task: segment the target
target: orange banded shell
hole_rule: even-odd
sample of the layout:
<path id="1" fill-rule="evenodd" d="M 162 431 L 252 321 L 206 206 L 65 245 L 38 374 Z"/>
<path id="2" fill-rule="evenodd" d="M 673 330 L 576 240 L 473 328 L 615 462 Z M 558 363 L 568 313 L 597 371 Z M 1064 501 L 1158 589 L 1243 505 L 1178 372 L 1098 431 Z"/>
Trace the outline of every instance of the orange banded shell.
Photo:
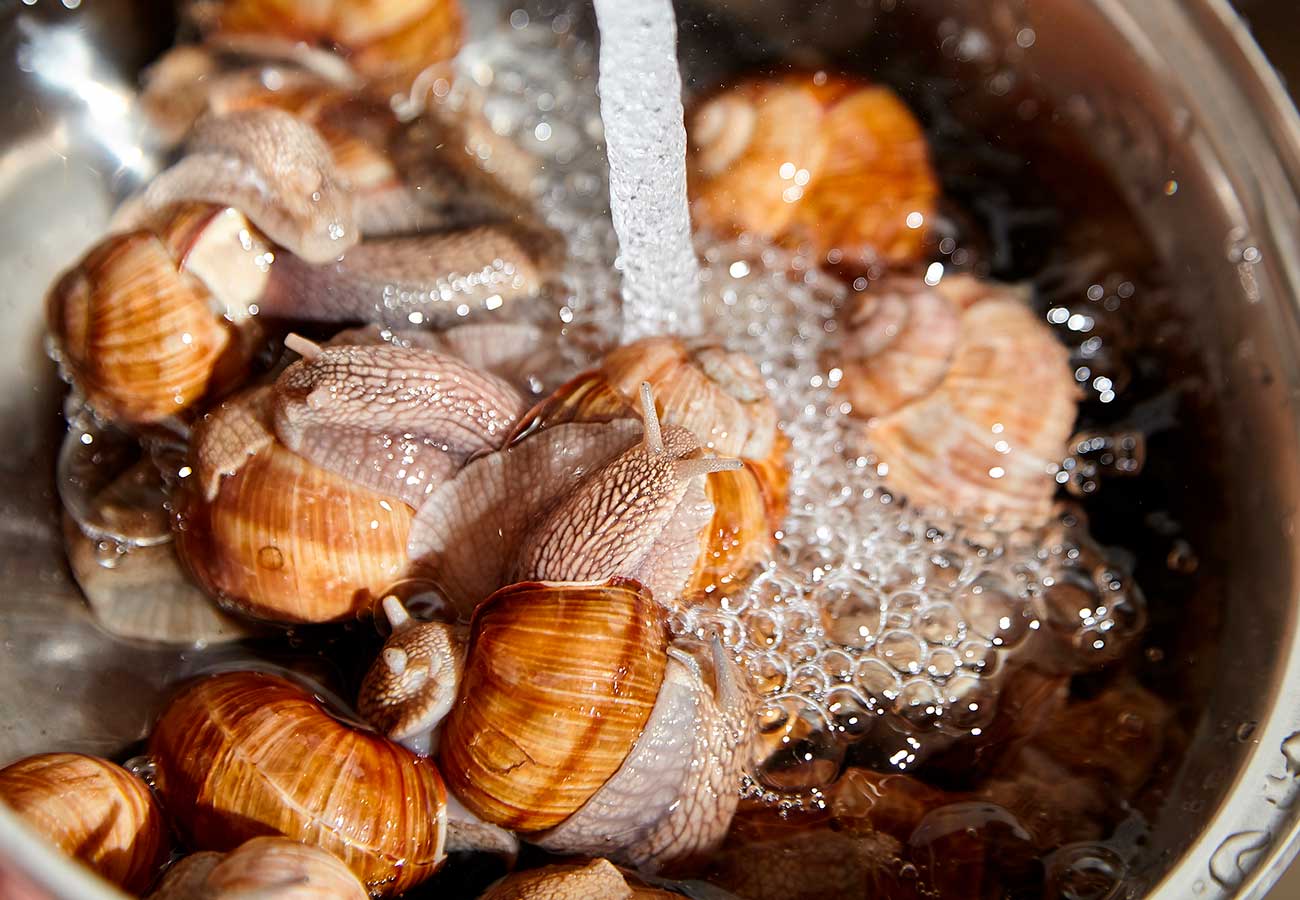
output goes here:
<path id="1" fill-rule="evenodd" d="M 807 247 L 817 256 L 858 270 L 878 261 L 901 265 L 921 259 L 927 224 L 933 217 L 939 189 L 923 131 L 914 116 L 890 89 L 846 77 L 806 73 L 775 77 L 747 79 L 705 100 L 689 117 L 690 187 L 693 217 L 699 226 L 725 234 L 748 232 L 794 247 Z"/>
<path id="2" fill-rule="evenodd" d="M 125 769 L 103 759 L 72 753 L 49 753 L 24 758 L 0 770 L 0 799 L 49 843 L 93 869 L 100 876 L 135 894 L 146 889 L 169 854 L 169 834 L 160 809 L 145 782 Z"/>
<path id="3" fill-rule="evenodd" d="M 94 408 L 112 418 L 132 424 L 148 424 L 181 413 L 210 392 L 216 371 L 226 353 L 239 345 L 230 328 L 211 308 L 211 295 L 201 281 L 181 268 L 160 237 L 144 229 L 107 237 L 56 283 L 47 300 L 48 325 L 58 344 L 63 365 Z"/>
<path id="4" fill-rule="evenodd" d="M 169 812 L 188 844 L 196 849 L 229 851 L 251 838 L 276 834 L 319 847 L 343 860 L 374 895 L 400 894 L 432 874 L 443 861 L 446 830 L 446 793 L 434 764 L 370 731 L 351 726 L 331 715 L 309 691 L 281 677 L 261 673 L 231 672 L 194 681 L 173 699 L 155 726 L 147 749 L 156 764 L 157 785 Z"/>
<path id="5" fill-rule="evenodd" d="M 460 47 L 463 28 L 462 14 L 457 0 L 241 0 L 214 0 L 199 7 L 200 26 L 210 37 L 238 46 L 278 43 L 288 46 L 301 43 L 334 51 L 360 76 L 369 80 L 399 79 L 402 87 L 409 87 L 412 79 L 430 67 L 448 64 Z"/>
<path id="6" fill-rule="evenodd" d="M 486 821 L 526 833 L 556 826 L 581 807 L 621 766 L 651 715 L 667 665 L 666 615 L 644 587 L 634 581 L 615 579 L 607 583 L 526 582 L 502 588 L 476 610 L 460 699 L 443 726 L 440 762 L 454 792 L 469 810 Z"/>
<path id="7" fill-rule="evenodd" d="M 177 551 L 188 570 L 224 605 L 251 616 L 282 622 L 320 622 L 345 620 L 369 610 L 385 586 L 404 576 L 408 563 L 406 547 L 414 512 L 407 505 L 312 464 L 269 439 L 232 473 L 219 479 L 213 500 L 205 499 L 198 484 L 189 485 L 179 499 L 176 534 Z M 204 449 L 205 433 L 200 429 L 194 440 L 200 452 Z"/>

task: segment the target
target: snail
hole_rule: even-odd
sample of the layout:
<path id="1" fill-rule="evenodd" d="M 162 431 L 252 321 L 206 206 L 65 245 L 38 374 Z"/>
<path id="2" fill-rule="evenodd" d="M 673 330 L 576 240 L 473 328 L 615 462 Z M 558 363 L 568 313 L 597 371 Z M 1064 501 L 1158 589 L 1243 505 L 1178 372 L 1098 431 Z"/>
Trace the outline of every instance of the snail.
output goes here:
<path id="1" fill-rule="evenodd" d="M 160 810 L 147 785 L 134 774 L 106 760 L 75 753 L 45 753 L 19 760 L 0 770 L 0 799 L 46 841 L 88 866 L 105 879 L 135 894 L 147 888 L 170 853 L 169 833 Z"/>
<path id="2" fill-rule="evenodd" d="M 677 898 L 681 894 L 648 886 L 634 875 L 623 872 L 607 860 L 598 859 L 585 863 L 551 865 L 510 875 L 493 885 L 479 900 L 653 900 L 657 898 Z"/>
<path id="3" fill-rule="evenodd" d="M 128 425 L 149 425 L 186 412 L 204 400 L 236 385 L 245 375 L 261 330 L 248 320 L 248 305 L 264 291 L 270 248 L 259 232 L 238 211 L 217 206 L 182 205 L 154 218 L 151 226 L 113 235 L 100 242 L 54 284 L 47 299 L 47 319 L 61 365 L 97 413 Z"/>
<path id="4" fill-rule="evenodd" d="M 700 554 L 701 534 L 713 515 L 699 476 L 740 468 L 740 460 L 702 457 L 696 437 L 678 426 L 660 427 L 650 386 L 643 383 L 641 436 L 631 419 L 595 424 L 570 423 L 551 427 L 474 461 L 430 494 L 418 513 L 409 546 L 411 556 L 463 614 L 503 584 L 526 579 L 577 581 L 622 576 L 641 579 L 662 604 L 675 605 Z"/>
<path id="5" fill-rule="evenodd" d="M 425 350 L 395 346 L 320 346 L 292 334 L 285 344 L 304 357 L 284 370 L 275 385 L 272 418 L 276 436 L 285 447 L 319 466 L 372 489 L 397 496 L 414 507 L 474 454 L 498 449 L 526 408 L 526 400 L 503 379 L 478 371 L 457 358 Z"/>
<path id="6" fill-rule="evenodd" d="M 604 583 L 526 582 L 502 588 L 475 611 L 460 694 L 443 725 L 438 757 L 451 789 L 467 808 L 483 820 L 524 833 L 526 840 L 557 853 L 603 855 L 648 870 L 704 852 L 720 841 L 736 808 L 741 767 L 748 764 L 747 726 L 754 702 L 733 663 L 716 642 L 705 660 L 698 659 L 687 645 L 667 646 L 666 612 L 638 582 L 618 578 Z"/>
<path id="7" fill-rule="evenodd" d="M 707 99 L 694 110 L 688 122 L 690 191 L 694 218 L 698 226 L 726 234 L 748 232 L 794 247 L 807 246 L 816 257 L 860 271 L 877 262 L 898 265 L 920 261 L 927 224 L 933 216 L 939 189 L 921 127 L 903 103 L 887 87 L 819 72 L 743 80 Z"/>
<path id="8" fill-rule="evenodd" d="M 359 714 L 391 739 L 422 755 L 430 753 L 433 731 L 449 711 L 458 693 L 463 672 L 466 636 L 462 630 L 443 622 L 415 622 L 396 595 L 388 595 L 382 599 L 382 609 L 392 630 L 377 660 L 368 671 L 361 685 L 357 705 Z"/>
<path id="9" fill-rule="evenodd" d="M 378 493 L 310 463 L 276 441 L 271 424 L 272 388 L 258 387 L 232 398 L 200 422 L 192 438 L 193 471 L 181 484 L 174 527 L 177 553 L 198 582 L 224 605 L 251 616 L 285 622 L 314 622 L 347 619 L 369 608 L 380 589 L 398 578 L 408 568 L 405 549 L 413 513 L 399 498 Z"/>
<path id="10" fill-rule="evenodd" d="M 191 16 L 210 45 L 255 56 L 294 59 L 303 56 L 303 46 L 331 51 L 356 78 L 399 90 L 411 90 L 412 84 L 435 75 L 450 75 L 450 61 L 460 47 L 464 19 L 457 0 L 422 0 L 400 3 L 375 3 L 356 0 L 287 0 L 195 0 L 190 7 Z"/>
<path id="11" fill-rule="evenodd" d="M 606 356 L 599 368 L 575 378 L 529 412 L 515 429 L 518 436 L 566 422 L 603 422 L 634 415 L 632 401 L 642 380 L 652 385 L 662 423 L 688 428 L 704 446 L 719 454 L 742 456 L 744 468 L 708 474 L 704 491 L 714 510 L 703 548 L 688 585 L 688 594 L 710 594 L 739 578 L 768 557 L 785 514 L 788 476 L 788 441 L 777 428 L 777 413 L 757 366 L 747 357 L 706 339 L 690 341 L 674 337 L 652 337 L 617 348 Z"/>
<path id="12" fill-rule="evenodd" d="M 1020 288 L 974 281 L 970 276 L 951 276 L 932 289 L 918 281 L 890 280 L 881 290 L 855 294 L 844 311 L 840 342 L 831 363 L 843 372 L 840 388 L 866 423 L 863 433 L 886 484 L 918 505 L 941 507 L 957 514 L 1000 517 L 1033 524 L 1048 517 L 1055 486 L 1050 467 L 1062 459 L 1075 417 L 1078 392 L 1066 349 L 1030 309 Z"/>
<path id="13" fill-rule="evenodd" d="M 236 207 L 271 240 L 308 262 L 323 263 L 336 259 L 361 237 L 355 222 L 354 199 L 341 180 L 328 146 L 314 128 L 290 113 L 274 108 L 255 108 L 220 116 L 206 116 L 195 125 L 181 159 L 150 182 L 140 197 L 117 215 L 118 227 L 129 227 L 179 202 L 201 202 Z"/>
<path id="14" fill-rule="evenodd" d="M 316 847 L 280 837 L 251 838 L 228 853 L 202 852 L 187 856 L 170 867 L 161 883 L 149 896 L 149 900 L 238 900 L 251 896 L 272 896 L 286 900 L 368 900 L 370 894 L 348 867 L 336 857 Z"/>
<path id="15" fill-rule="evenodd" d="M 167 706 L 149 738 L 148 753 L 156 765 L 156 786 L 173 820 L 189 846 L 203 850 L 231 851 L 250 838 L 277 834 L 317 846 L 342 860 L 373 895 L 398 895 L 431 875 L 443 861 L 446 832 L 446 800 L 442 780 L 433 764 L 378 735 L 352 727 L 329 713 L 309 691 L 280 677 L 262 673 L 234 672 L 202 678 L 183 689 Z"/>

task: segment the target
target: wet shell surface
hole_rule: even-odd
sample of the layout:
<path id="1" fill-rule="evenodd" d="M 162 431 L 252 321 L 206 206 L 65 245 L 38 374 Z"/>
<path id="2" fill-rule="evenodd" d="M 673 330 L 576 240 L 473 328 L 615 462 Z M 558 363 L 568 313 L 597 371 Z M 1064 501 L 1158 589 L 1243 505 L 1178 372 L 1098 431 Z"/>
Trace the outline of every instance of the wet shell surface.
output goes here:
<path id="1" fill-rule="evenodd" d="M 258 837 L 245 842 L 229 853 L 203 852 L 190 855 L 170 867 L 160 885 L 150 896 L 149 900 L 238 900 L 252 896 L 272 896 L 280 900 L 367 900 L 369 893 L 344 862 L 322 849 L 281 837 Z"/>
<path id="2" fill-rule="evenodd" d="M 141 779 L 116 764 L 94 757 L 70 753 L 50 753 L 27 757 L 0 770 L 0 799 L 40 836 L 63 852 L 79 860 L 107 880 L 135 894 L 146 889 L 169 854 L 170 837 L 161 812 L 148 787 Z"/>
<path id="3" fill-rule="evenodd" d="M 922 128 L 908 109 L 889 88 L 820 72 L 747 79 L 701 102 L 689 119 L 690 189 L 695 224 L 721 234 L 749 233 L 810 250 L 817 258 L 859 270 L 877 262 L 904 264 L 920 260 L 928 221 L 932 220 L 939 191 Z"/>
<path id="4" fill-rule="evenodd" d="M 174 698 L 156 724 L 147 749 L 157 768 L 157 786 L 172 818 L 192 848 L 227 852 L 254 837 L 280 835 L 316 846 L 342 859 L 372 894 L 400 894 L 432 874 L 444 858 L 446 800 L 442 781 L 434 765 L 376 734 L 349 725 L 329 713 L 308 690 L 275 675 L 235 671 L 192 682 Z"/>
<path id="5" fill-rule="evenodd" d="M 963 309 L 918 282 L 910 295 L 914 297 L 902 326 L 878 327 L 877 315 L 893 322 L 900 313 L 892 301 L 855 300 L 870 313 L 855 319 L 851 308 L 843 340 L 859 356 L 845 358 L 844 382 L 850 395 L 867 395 L 867 408 L 881 411 L 867 420 L 864 437 L 888 486 L 922 507 L 941 507 L 959 515 L 996 516 L 1012 521 L 1036 522 L 1047 517 L 1055 487 L 1051 469 L 1063 458 L 1076 415 L 1077 390 L 1066 349 L 1029 307 L 1020 289 L 1005 286 L 976 293 L 959 284 L 950 289 L 975 298 Z M 957 332 L 946 370 L 936 379 L 938 361 L 953 315 L 958 315 Z M 923 362 L 907 365 L 909 353 Z M 919 317 L 927 315 L 936 321 L 931 325 Z"/>
<path id="6" fill-rule="evenodd" d="M 650 337 L 618 348 L 607 355 L 600 368 L 613 386 L 633 403 L 639 395 L 641 384 L 647 381 L 653 389 L 661 424 L 683 427 L 695 435 L 702 446 L 720 456 L 763 459 L 772 451 L 776 431 L 777 413 L 757 365 L 744 354 L 732 352 L 715 343 L 683 340 L 675 337 Z"/>
<path id="7" fill-rule="evenodd" d="M 154 233 L 141 230 L 108 237 L 56 283 L 47 301 L 49 327 L 58 344 L 60 362 L 99 413 L 130 424 L 149 424 L 183 412 L 209 393 L 214 371 L 228 349 L 236 343 L 229 327 L 213 314 L 209 292 L 198 279 L 180 270 L 166 246 Z"/>
<path id="8" fill-rule="evenodd" d="M 439 760 L 453 790 L 469 810 L 489 822 L 528 833 L 557 825 L 581 807 L 622 765 L 651 715 L 667 665 L 665 615 L 646 590 L 634 581 L 618 580 L 603 584 L 520 583 L 501 589 L 475 612 L 462 692 L 445 723 Z"/>

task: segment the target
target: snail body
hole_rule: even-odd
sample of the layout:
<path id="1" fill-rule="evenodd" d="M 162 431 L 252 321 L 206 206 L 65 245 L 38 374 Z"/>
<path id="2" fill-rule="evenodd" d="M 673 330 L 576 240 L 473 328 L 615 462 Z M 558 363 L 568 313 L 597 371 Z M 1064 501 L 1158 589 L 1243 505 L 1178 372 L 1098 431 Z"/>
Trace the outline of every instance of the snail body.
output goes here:
<path id="1" fill-rule="evenodd" d="M 859 293 L 850 307 L 837 363 L 844 371 L 842 387 L 853 400 L 855 414 L 868 418 L 864 433 L 887 484 L 919 505 L 942 507 L 958 514 L 1001 517 L 1030 523 L 1046 519 L 1055 485 L 1049 468 L 1062 458 L 1075 417 L 1078 394 L 1066 349 L 1030 309 L 1023 294 L 1014 287 L 980 283 L 967 276 L 955 276 L 934 290 L 918 283 L 879 298 Z"/>
<path id="2" fill-rule="evenodd" d="M 436 491 L 420 509 L 410 543 L 411 555 L 464 613 L 505 583 L 531 579 L 570 581 L 630 577 L 644 580 L 661 603 L 670 606 L 677 602 L 699 554 L 701 534 L 713 515 L 698 476 L 738 468 L 740 461 L 700 457 L 697 439 L 682 427 L 660 428 L 649 386 L 643 387 L 641 439 L 637 441 L 635 421 L 619 420 L 601 424 L 567 424 L 547 429 L 474 461 Z M 472 545 L 479 553 L 456 552 Z"/>
<path id="3" fill-rule="evenodd" d="M 169 833 L 160 810 L 147 785 L 134 774 L 106 760 L 74 753 L 49 753 L 24 758 L 0 770 L 0 799 L 34 830 L 54 846 L 83 863 L 109 881 L 136 894 L 147 888 L 170 853 Z"/>
<path id="4" fill-rule="evenodd" d="M 284 900 L 366 900 L 371 896 L 346 864 L 331 854 L 313 846 L 284 838 L 267 836 L 250 839 L 228 853 L 202 852 L 189 855 L 172 866 L 148 900 L 237 900 L 251 895 L 271 894 Z"/>
<path id="5" fill-rule="evenodd" d="M 314 845 L 340 858 L 373 894 L 397 894 L 422 881 L 443 862 L 446 831 L 445 790 L 435 766 L 381 736 L 349 726 L 327 712 L 308 691 L 280 677 L 260 673 L 236 672 L 204 678 L 181 690 L 163 713 L 150 736 L 148 751 L 157 768 L 157 786 L 173 819 L 191 847 L 228 852 L 250 838 L 277 834 Z"/>
<path id="6" fill-rule="evenodd" d="M 375 492 L 309 462 L 274 440 L 269 418 L 270 388 L 258 388 L 230 400 L 197 428 L 192 445 L 196 472 L 179 496 L 175 534 L 178 555 L 201 585 L 221 603 L 247 615 L 282 622 L 315 622 L 348 619 L 370 608 L 384 586 L 400 578 L 407 568 L 406 547 L 413 511 L 400 499 Z"/>
<path id="7" fill-rule="evenodd" d="M 509 875 L 489 889 L 479 900 L 649 900 L 682 896 L 676 893 L 646 886 L 633 876 L 629 876 L 605 859 L 597 859 L 586 863 L 558 864 Z"/>
<path id="8" fill-rule="evenodd" d="M 817 257 L 859 271 L 879 262 L 898 266 L 921 259 L 926 225 L 933 216 L 939 190 L 921 127 L 903 103 L 888 88 L 822 72 L 743 80 L 707 99 L 694 110 L 688 122 L 692 211 L 697 225 L 725 234 L 752 233 L 792 247 L 807 247 Z"/>

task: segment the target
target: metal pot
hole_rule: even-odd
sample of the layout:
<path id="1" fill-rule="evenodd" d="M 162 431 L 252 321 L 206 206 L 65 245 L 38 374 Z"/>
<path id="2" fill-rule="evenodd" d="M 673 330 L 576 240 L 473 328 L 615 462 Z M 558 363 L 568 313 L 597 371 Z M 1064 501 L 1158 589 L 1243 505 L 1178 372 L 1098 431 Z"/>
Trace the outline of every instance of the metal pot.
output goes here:
<path id="1" fill-rule="evenodd" d="M 1095 135 L 1090 149 L 1117 179 L 1174 267 L 1176 306 L 1191 322 L 1213 397 L 1205 407 L 1220 447 L 1214 472 L 1195 510 L 1213 524 L 1211 545 L 1201 547 L 1203 596 L 1187 600 L 1185 627 L 1205 634 L 1178 674 L 1196 685 L 1204 710 L 1127 890 L 1168 898 L 1260 897 L 1296 854 L 1300 811 L 1300 638 L 1294 532 L 1300 491 L 1300 436 L 1297 431 L 1300 282 L 1300 121 L 1270 67 L 1224 0 L 874 0 L 830 0 L 813 16 L 781 13 L 805 4 L 699 2 L 682 4 L 685 17 L 706 7 L 747 53 L 774 44 L 835 51 L 851 46 L 855 29 L 870 30 L 870 11 L 948 19 L 985 40 L 951 53 L 954 68 L 973 74 L 1008 70 L 1029 81 L 1063 113 L 1059 126 Z M 5 549 L 0 549 L 0 762 L 51 748 L 117 754 L 144 735 L 168 681 L 221 654 L 115 641 L 94 626 L 66 570 L 51 470 L 62 429 L 59 383 L 42 350 L 41 298 L 50 279 L 100 234 L 113 204 L 149 175 L 157 164 L 131 105 L 135 72 L 172 39 L 170 12 L 125 0 L 64 0 L 62 5 L 5 6 L 0 65 L 9 100 L 0 111 L 0 269 L 7 277 L 0 311 L 12 348 L 0 358 L 0 422 L 5 424 L 0 474 Z M 0 858 L 58 897 L 116 896 L 111 890 L 90 887 L 75 867 L 33 846 L 0 808 Z M 718 63 L 689 49 L 682 60 L 689 75 Z M 489 21 L 499 3 L 474 4 L 476 22 Z"/>

